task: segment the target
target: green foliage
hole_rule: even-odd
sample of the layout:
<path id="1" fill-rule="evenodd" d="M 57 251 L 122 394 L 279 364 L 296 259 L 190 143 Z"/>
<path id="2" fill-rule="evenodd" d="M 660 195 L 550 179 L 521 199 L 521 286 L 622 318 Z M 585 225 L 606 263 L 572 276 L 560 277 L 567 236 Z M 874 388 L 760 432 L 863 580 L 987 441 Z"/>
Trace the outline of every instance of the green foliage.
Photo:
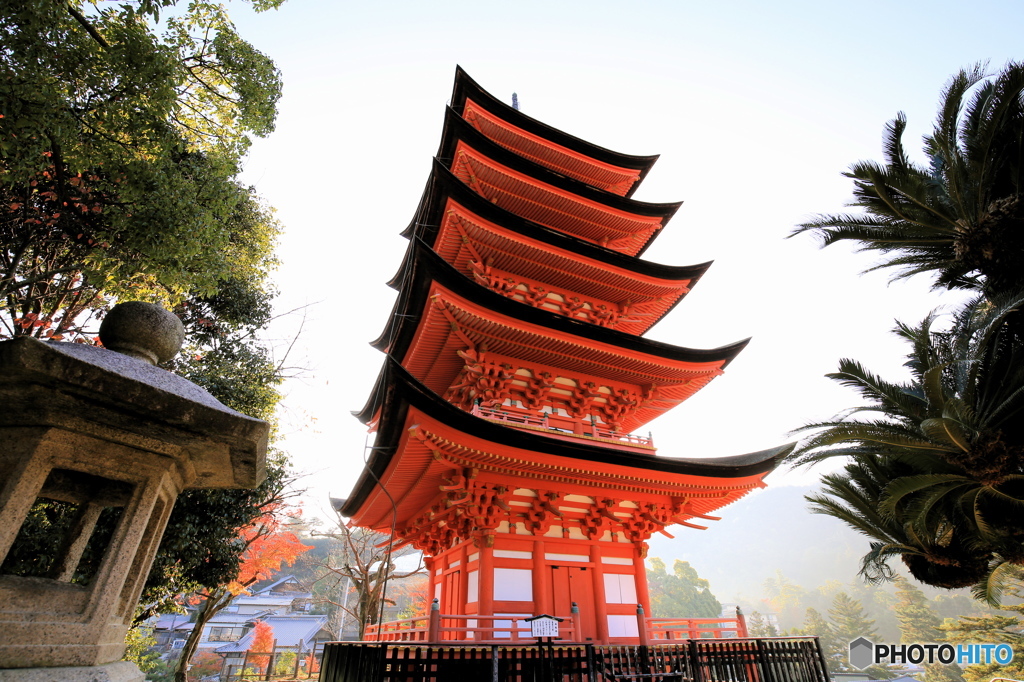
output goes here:
<path id="1" fill-rule="evenodd" d="M 856 162 L 845 175 L 854 180 L 854 206 L 863 209 L 864 215 L 825 215 L 800 226 L 794 233 L 811 232 L 820 236 L 825 246 L 840 241 L 855 241 L 862 250 L 879 251 L 887 258 L 871 269 L 895 268 L 897 279 L 920 273 L 934 274 L 937 286 L 951 288 L 980 288 L 992 295 L 1012 291 L 1024 284 L 1018 264 L 1024 255 L 1024 204 L 1021 199 L 1024 152 L 1024 65 L 1010 62 L 996 77 L 987 77 L 983 63 L 960 71 L 944 87 L 933 131 L 923 139 L 928 166 L 915 165 L 908 159 L 902 139 L 908 121 L 902 112 L 887 125 L 883 143 L 885 162 Z"/>
<path id="2" fill-rule="evenodd" d="M 907 119 L 901 113 L 888 125 L 884 141 L 885 163 L 860 162 L 846 174 L 854 180 L 854 202 L 865 214 L 820 216 L 795 231 L 816 233 L 826 244 L 850 240 L 887 256 L 878 267 L 896 268 L 896 279 L 922 273 L 933 274 L 937 287 L 974 289 L 982 295 L 956 312 L 950 330 L 935 331 L 933 313 L 916 328 L 900 323 L 895 331 L 912 346 L 906 362 L 912 381 L 900 384 L 884 381 L 853 360 L 843 360 L 831 378 L 858 391 L 868 404 L 804 428 L 814 431 L 793 454 L 803 464 L 837 456 L 851 458 L 844 471 L 825 477 L 825 494 L 810 498 L 815 511 L 839 518 L 872 539 L 860 571 L 869 580 L 892 579 L 888 559 L 899 556 L 915 578 L 926 584 L 950 588 L 973 585 L 978 597 L 997 603 L 1005 566 L 1024 566 L 1024 395 L 1024 319 L 1017 311 L 1024 302 L 1024 196 L 1024 64 L 1009 63 L 1001 73 L 990 78 L 982 65 L 960 71 L 945 87 L 933 131 L 923 139 L 928 166 L 919 166 L 908 160 L 902 141 Z"/>
<path id="3" fill-rule="evenodd" d="M 839 642 L 834 633 L 832 625 L 822 617 L 819 611 L 813 608 L 807 608 L 806 613 L 802 627 L 794 629 L 791 634 L 795 635 L 814 636 L 818 637 L 821 648 L 830 672 L 839 672 L 838 663 L 842 654 L 841 648 L 847 644 Z"/>
<path id="4" fill-rule="evenodd" d="M 929 601 L 919 589 L 904 578 L 897 578 L 895 582 L 897 589 L 896 594 L 898 601 L 894 607 L 900 623 L 901 637 L 900 641 L 905 644 L 916 643 L 932 643 L 942 641 L 941 621 L 930 606 Z M 926 664 L 924 682 L 963 682 L 962 671 L 956 663 L 947 665 L 936 663 Z"/>
<path id="5" fill-rule="evenodd" d="M 116 300 L 153 300 L 172 305 L 187 327 L 184 353 L 168 368 L 205 387 L 224 404 L 250 415 L 272 421 L 281 376 L 267 348 L 256 337 L 270 319 L 273 293 L 267 281 L 279 226 L 251 189 L 237 183 L 238 165 L 252 138 L 272 132 L 282 83 L 274 63 L 239 36 L 222 5 L 204 1 L 150 0 L 102 5 L 29 0 L 5 5 L 0 18 L 0 297 L 4 302 L 5 337 L 27 333 L 46 338 L 90 340 L 88 325 Z M 236 533 L 279 499 L 289 476 L 283 455 L 272 455 L 266 481 L 255 490 L 189 490 L 178 498 L 145 588 L 147 614 L 177 593 L 228 582 L 237 574 L 241 545 Z M 256 0 L 257 11 L 278 6 L 281 0 Z"/>
<path id="6" fill-rule="evenodd" d="M 187 490 L 178 497 L 146 583 L 142 603 L 148 605 L 146 616 L 166 608 L 176 595 L 197 590 L 202 587 L 226 584 L 238 575 L 244 543 L 238 536 L 238 531 L 261 515 L 265 509 L 280 500 L 290 476 L 286 460 L 279 456 L 275 461 L 268 462 L 267 477 L 261 485 L 252 490 Z"/>
<path id="7" fill-rule="evenodd" d="M 900 641 L 904 643 L 925 643 L 938 641 L 941 622 L 930 607 L 928 601 L 920 590 L 904 578 L 897 578 L 895 582 L 897 589 L 896 594 L 899 600 L 896 605 L 896 612 L 900 623 L 901 637 Z"/>
<path id="8" fill-rule="evenodd" d="M 288 675 L 295 670 L 297 656 L 296 652 L 291 651 L 287 651 L 280 654 L 275 660 L 275 674 L 280 675 Z"/>
<path id="9" fill-rule="evenodd" d="M 689 563 L 678 559 L 674 561 L 672 575 L 668 574 L 664 562 L 659 558 L 655 557 L 649 560 L 650 567 L 646 569 L 653 617 L 666 618 L 680 617 L 709 618 L 720 615 L 722 607 L 710 590 L 709 582 L 699 577 L 698 573 Z"/>
<path id="10" fill-rule="evenodd" d="M 1014 650 L 1014 657 L 1010 664 L 1003 666 L 995 663 L 971 665 L 964 667 L 963 678 L 968 682 L 986 682 L 995 677 L 1006 677 L 1010 679 L 1020 679 L 1024 674 L 1024 647 L 1022 643 L 1023 630 L 1021 618 L 999 615 L 976 617 L 963 617 L 957 620 L 947 619 L 941 627 L 946 641 L 953 644 L 970 643 L 1010 644 Z"/>
<path id="11" fill-rule="evenodd" d="M 848 643 L 860 637 L 864 637 L 873 641 L 877 636 L 874 626 L 874 621 L 867 617 L 860 602 L 852 598 L 845 592 L 840 592 L 835 597 L 829 610 L 832 633 L 838 645 L 839 653 L 837 665 L 840 670 L 847 671 L 852 670 L 849 660 Z"/>
<path id="12" fill-rule="evenodd" d="M 984 682 L 997 677 L 1021 680 L 1024 675 L 1024 618 L 1024 571 L 1015 565 L 1003 568 L 1002 584 L 1005 600 L 1014 602 L 997 607 L 1003 613 L 947 618 L 939 627 L 945 641 L 955 644 L 964 643 L 1010 644 L 1013 648 L 1014 656 L 1011 662 L 1003 667 L 996 663 L 971 665 L 963 669 L 963 679 L 967 682 Z M 1018 615 L 1002 615 L 1013 612 Z"/>
<path id="13" fill-rule="evenodd" d="M 766 617 L 758 611 L 754 611 L 746 618 L 748 634 L 752 637 L 775 637 L 779 635 L 777 627 Z"/>
<path id="14" fill-rule="evenodd" d="M 104 306 L 107 300 L 161 300 L 173 304 L 191 296 L 213 296 L 225 281 L 251 279 L 244 251 L 268 253 L 272 245 L 237 225 L 248 214 L 248 224 L 272 224 L 266 211 L 260 211 L 251 190 L 235 183 L 238 165 L 252 135 L 264 135 L 272 131 L 281 84 L 274 64 L 239 37 L 221 5 L 196 0 L 166 21 L 163 36 L 153 23 L 162 7 L 176 6 L 173 0 L 87 9 L 79 1 L 67 5 L 46 0 L 7 3 L 0 15 L 0 212 L 0 294 L 10 314 L 5 335 L 83 332 L 80 316 Z M 257 8 L 276 6 L 278 2 L 257 2 Z"/>
<path id="15" fill-rule="evenodd" d="M 153 627 L 144 623 L 129 629 L 125 639 L 125 652 L 122 660 L 134 662 L 142 672 L 147 673 L 157 670 L 159 655 L 151 649 L 157 645 L 153 635 Z"/>
<path id="16" fill-rule="evenodd" d="M 906 362 L 912 380 L 901 385 L 884 381 L 851 360 L 843 360 L 833 379 L 856 390 L 869 402 L 834 419 L 804 427 L 817 430 L 794 451 L 799 462 L 811 462 L 838 456 L 852 458 L 842 472 L 823 477 L 826 494 L 809 498 L 814 511 L 838 517 L 873 540 L 861 571 L 870 580 L 892 578 L 887 559 L 899 555 L 915 577 L 926 584 L 950 588 L 974 585 L 994 598 L 999 589 L 992 578 L 1000 565 L 1024 562 L 1024 528 L 1019 521 L 1024 505 L 1024 350 L 1015 311 L 1024 303 L 1024 296 L 1014 296 L 1004 302 L 979 302 L 961 311 L 948 331 L 933 331 L 934 315 L 915 328 L 900 324 L 895 331 L 912 346 Z"/>

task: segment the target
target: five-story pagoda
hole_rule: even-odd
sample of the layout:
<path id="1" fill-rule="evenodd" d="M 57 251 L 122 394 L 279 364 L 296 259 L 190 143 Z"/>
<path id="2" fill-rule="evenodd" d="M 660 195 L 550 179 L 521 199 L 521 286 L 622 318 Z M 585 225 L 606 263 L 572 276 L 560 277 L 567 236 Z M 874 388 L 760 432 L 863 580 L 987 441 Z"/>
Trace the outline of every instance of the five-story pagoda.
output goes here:
<path id="1" fill-rule="evenodd" d="M 426 553 L 431 593 L 443 614 L 478 616 L 549 614 L 568 617 L 572 601 L 579 605 L 577 639 L 606 643 L 637 642 L 636 604 L 649 608 L 644 559 L 648 537 L 675 524 L 691 527 L 762 483 L 787 448 L 717 459 L 656 457 L 652 439 L 631 433 L 690 396 L 721 373 L 747 342 L 709 350 L 689 350 L 641 337 L 691 289 L 710 264 L 674 268 L 638 258 L 680 206 L 633 201 L 630 197 L 657 158 L 614 153 L 549 127 L 496 100 L 459 69 L 437 156 L 415 217 L 404 233 L 410 243 L 399 272 L 390 284 L 400 291 L 390 321 L 374 345 L 388 356 L 368 403 L 357 416 L 377 433 L 368 466 L 340 511 L 356 525 L 394 534 L 394 544 L 411 544 Z"/>

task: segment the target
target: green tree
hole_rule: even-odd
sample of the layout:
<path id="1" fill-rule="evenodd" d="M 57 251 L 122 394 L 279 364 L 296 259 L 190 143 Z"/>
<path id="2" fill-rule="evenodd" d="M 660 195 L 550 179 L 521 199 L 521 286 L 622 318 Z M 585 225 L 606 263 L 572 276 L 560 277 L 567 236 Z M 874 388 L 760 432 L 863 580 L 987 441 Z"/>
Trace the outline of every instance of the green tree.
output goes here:
<path id="1" fill-rule="evenodd" d="M 948 618 L 939 627 L 944 636 L 944 640 L 953 644 L 968 643 L 1007 644 L 1013 646 L 1014 657 L 1008 665 L 1000 665 L 996 663 L 970 665 L 963 669 L 963 679 L 969 682 L 984 682 L 999 677 L 1018 679 L 1024 677 L 1024 594 L 1024 570 L 1014 566 L 1003 567 L 1000 588 L 1006 600 L 1013 603 L 1000 605 L 999 610 L 1017 615 L 994 614 L 979 616 L 962 616 L 956 619 Z"/>
<path id="2" fill-rule="evenodd" d="M 919 589 L 904 578 L 898 576 L 895 580 L 897 601 L 895 608 L 900 625 L 901 635 L 900 641 L 904 643 L 930 643 L 939 641 L 941 622 L 931 609 L 927 599 Z"/>
<path id="3" fill-rule="evenodd" d="M 749 637 L 774 637 L 779 635 L 778 629 L 766 616 L 755 610 L 747 618 L 747 629 Z"/>
<path id="4" fill-rule="evenodd" d="M 1010 62 L 995 78 L 986 75 L 983 63 L 961 71 L 944 86 L 933 131 L 924 138 L 925 167 L 908 159 L 902 139 L 908 121 L 902 112 L 887 125 L 883 143 L 885 162 L 856 162 L 845 175 L 854 180 L 854 199 L 851 205 L 865 211 L 860 215 L 825 215 L 800 226 L 794 233 L 812 232 L 822 238 L 824 246 L 845 240 L 857 243 L 861 249 L 881 252 L 887 258 L 871 269 L 896 268 L 896 279 L 920 273 L 934 274 L 937 286 L 951 288 L 978 288 L 993 296 L 1016 291 L 1023 281 L 1019 264 L 1024 257 L 1024 204 L 1021 199 L 1024 152 L 1024 65 Z"/>
<path id="5" fill-rule="evenodd" d="M 802 605 L 806 598 L 806 591 L 800 586 L 792 582 L 777 570 L 775 576 L 767 578 L 764 582 L 763 586 L 767 601 L 778 616 L 779 622 L 790 624 L 798 622 L 801 616 Z"/>
<path id="6" fill-rule="evenodd" d="M 709 618 L 719 616 L 722 608 L 720 603 L 710 590 L 710 585 L 708 581 L 699 577 L 698 573 L 688 562 L 677 559 L 673 562 L 673 574 L 668 574 L 664 563 L 658 556 L 650 559 L 647 574 L 653 617 L 670 618 L 676 617 Z"/>
<path id="7" fill-rule="evenodd" d="M 203 386 L 229 407 L 271 421 L 279 398 L 280 371 L 258 336 L 270 318 L 272 290 L 268 282 L 278 225 L 251 189 L 237 182 L 238 164 L 253 137 L 267 135 L 273 128 L 282 81 L 274 63 L 239 35 L 222 5 L 205 1 L 151 0 L 106 4 L 30 0 L 5 4 L 0 12 L 0 201 L 0 337 L 28 334 L 46 338 L 91 341 L 94 325 L 111 301 L 154 300 L 171 306 L 186 324 L 186 351 L 168 368 Z M 175 594 L 230 581 L 237 573 L 242 546 L 237 533 L 279 500 L 290 477 L 284 456 L 271 456 L 266 481 L 254 491 L 187 491 L 178 498 L 143 595 L 148 614 Z M 279 6 L 281 0 L 252 0 L 257 11 Z"/>
<path id="8" fill-rule="evenodd" d="M 156 32 L 160 10 L 176 6 L 176 0 L 146 0 L 98 9 L 76 0 L 69 3 L 28 0 L 4 5 L 0 13 L 0 295 L 6 307 L 6 335 L 82 332 L 82 316 L 104 306 L 106 300 L 160 299 L 173 304 L 191 295 L 208 296 L 236 274 L 232 222 L 252 204 L 252 191 L 235 183 L 239 161 L 252 135 L 265 135 L 273 129 L 281 82 L 275 66 L 238 35 L 221 5 L 196 0 L 164 21 L 162 35 Z M 278 5 L 281 0 L 255 0 L 257 10 Z"/>
<path id="9" fill-rule="evenodd" d="M 849 660 L 848 643 L 860 637 L 864 637 L 870 640 L 877 636 L 874 626 L 874 621 L 867 617 L 860 602 L 851 598 L 846 592 L 840 592 L 834 598 L 829 613 L 831 628 L 839 649 L 838 667 L 844 671 L 852 670 Z"/>
<path id="10" fill-rule="evenodd" d="M 892 576 L 884 562 L 892 556 L 901 556 L 915 578 L 927 584 L 950 588 L 976 584 L 983 592 L 992 572 L 1003 563 L 1024 563 L 1024 529 L 1017 519 L 1024 504 L 1024 422 L 1020 419 L 1024 406 L 1024 347 L 1006 320 L 1024 301 L 1024 295 L 999 306 L 962 311 L 950 331 L 933 332 L 934 316 L 930 316 L 916 329 L 900 324 L 896 331 L 913 347 L 905 364 L 911 371 L 911 382 L 900 384 L 883 381 L 852 360 L 842 360 L 839 372 L 829 377 L 856 390 L 870 402 L 831 421 L 807 426 L 818 431 L 797 448 L 795 457 L 806 463 L 843 455 L 854 458 L 843 473 L 824 478 L 827 495 L 810 498 L 815 511 L 838 517 L 872 538 L 871 551 L 865 557 L 862 571 L 870 580 Z M 874 418 L 856 420 L 851 417 L 865 414 Z"/>
<path id="11" fill-rule="evenodd" d="M 941 621 L 931 608 L 928 600 L 918 588 L 904 578 L 899 577 L 895 579 L 897 601 L 895 609 L 900 625 L 901 635 L 900 641 L 905 644 L 918 643 L 934 643 L 942 640 Z M 962 672 L 957 664 L 925 663 L 925 682 L 963 682 Z"/>
<path id="12" fill-rule="evenodd" d="M 791 632 L 795 635 L 810 636 L 817 637 L 830 672 L 839 672 L 839 664 L 842 654 L 841 646 L 834 633 L 832 625 L 814 608 L 807 608 L 805 618 L 801 627 Z M 842 646 L 846 646 L 845 642 Z"/>
<path id="13" fill-rule="evenodd" d="M 1016 312 L 1024 300 L 1024 273 L 1018 265 L 1024 252 L 1024 204 L 1020 198 L 1024 140 L 1024 65 L 1011 63 L 996 78 L 986 76 L 981 65 L 959 72 L 945 87 L 933 132 L 924 138 L 927 167 L 909 162 L 901 139 L 907 123 L 902 113 L 886 128 L 885 163 L 856 163 L 848 174 L 854 181 L 854 203 L 864 214 L 823 216 L 795 230 L 818 234 L 826 244 L 847 240 L 888 255 L 879 267 L 897 268 L 896 278 L 931 272 L 938 287 L 975 289 L 982 294 L 955 313 L 950 330 L 935 331 L 933 314 L 916 328 L 901 324 L 896 331 L 913 346 L 907 363 L 912 381 L 898 385 L 882 380 L 853 360 L 843 360 L 833 379 L 858 391 L 869 403 L 807 428 L 817 431 L 794 452 L 798 461 L 808 462 L 836 456 L 852 458 L 844 473 L 825 478 L 826 494 L 811 499 L 816 511 L 840 518 L 872 538 L 861 572 L 871 580 L 893 577 L 886 560 L 899 555 L 917 580 L 940 588 L 974 585 L 978 596 L 997 601 L 1003 567 L 1024 565 L 1024 466 L 1024 319 Z"/>

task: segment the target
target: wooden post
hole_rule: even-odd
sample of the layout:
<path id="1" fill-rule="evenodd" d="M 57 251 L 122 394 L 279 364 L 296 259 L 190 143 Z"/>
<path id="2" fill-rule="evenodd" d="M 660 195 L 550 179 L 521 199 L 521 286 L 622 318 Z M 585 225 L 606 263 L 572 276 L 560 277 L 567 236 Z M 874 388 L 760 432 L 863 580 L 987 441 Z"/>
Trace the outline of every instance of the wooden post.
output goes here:
<path id="1" fill-rule="evenodd" d="M 583 642 L 580 630 L 581 625 L 580 621 L 579 608 L 576 602 L 574 600 L 571 604 L 571 608 L 570 619 L 573 631 L 573 641 L 578 642 Z"/>
<path id="2" fill-rule="evenodd" d="M 271 680 L 273 675 L 275 662 L 275 656 L 277 645 L 277 639 L 275 638 L 272 643 L 271 652 L 270 652 L 265 675 L 264 680 Z"/>
<path id="3" fill-rule="evenodd" d="M 593 564 L 592 575 L 592 581 L 594 624 L 594 634 L 598 642 L 608 642 L 610 637 L 608 620 L 607 601 L 604 578 L 604 566 L 602 562 L 601 541 L 591 544 L 589 554 L 590 560 Z M 584 641 L 582 634 L 577 641 Z"/>
<path id="4" fill-rule="evenodd" d="M 547 564 L 545 558 L 546 544 L 542 536 L 535 538 L 533 545 L 533 563 L 532 576 L 534 611 L 534 615 L 547 613 L 556 615 L 553 604 L 552 571 L 551 566 Z"/>
<path id="5" fill-rule="evenodd" d="M 494 584 L 494 567 L 493 546 L 488 546 L 486 539 L 479 548 L 478 579 L 478 609 L 477 614 L 483 616 L 494 616 L 493 606 Z M 460 639 L 464 639 L 466 633 L 462 633 Z M 493 639 L 493 630 L 488 638 Z"/>
<path id="6" fill-rule="evenodd" d="M 749 636 L 745 619 L 739 606 L 737 606 L 736 609 L 737 633 L 737 637 L 742 638 L 748 638 Z"/>
<path id="7" fill-rule="evenodd" d="M 639 642 L 641 646 L 645 646 L 649 645 L 649 638 L 645 612 L 642 605 L 638 603 L 636 613 L 639 635 Z"/>
<path id="8" fill-rule="evenodd" d="M 439 639 L 440 631 L 440 612 L 439 599 L 434 598 L 431 604 L 429 614 L 427 638 L 427 642 L 431 644 L 437 643 L 441 640 Z"/>

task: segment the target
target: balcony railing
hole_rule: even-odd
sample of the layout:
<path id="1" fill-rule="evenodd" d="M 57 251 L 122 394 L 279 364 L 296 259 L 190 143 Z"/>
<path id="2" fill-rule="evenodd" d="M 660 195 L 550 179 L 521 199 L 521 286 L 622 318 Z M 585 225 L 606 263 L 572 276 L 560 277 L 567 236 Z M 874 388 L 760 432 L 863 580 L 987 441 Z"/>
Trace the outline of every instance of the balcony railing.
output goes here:
<path id="1" fill-rule="evenodd" d="M 522 642 L 535 643 L 537 639 L 530 636 L 531 629 L 526 616 L 444 615 L 434 610 L 434 619 L 429 616 L 386 622 L 381 625 L 368 625 L 364 635 L 365 641 L 405 641 L 438 643 L 442 642 L 467 641 L 482 643 L 514 644 Z M 559 625 L 559 638 L 568 641 L 575 641 L 577 628 L 573 615 L 565 617 Z"/>
<path id="2" fill-rule="evenodd" d="M 524 620 L 530 616 L 449 615 L 441 614 L 436 601 L 431 605 L 430 615 L 366 626 L 365 641 L 401 641 L 435 643 L 454 641 L 472 641 L 482 643 L 512 644 L 523 640 L 532 642 L 529 623 Z M 700 618 L 648 618 L 638 606 L 636 617 L 639 643 L 669 640 L 748 638 L 745 618 L 739 611 L 732 617 Z M 559 639 L 568 642 L 576 641 L 578 613 L 563 618 L 559 628 Z"/>
<path id="3" fill-rule="evenodd" d="M 474 405 L 471 411 L 473 415 L 487 419 L 504 423 L 508 425 L 548 431 L 557 435 L 614 441 L 627 445 L 654 449 L 653 438 L 621 432 L 599 426 L 596 423 L 550 415 L 546 413 L 540 416 L 523 412 Z"/>

